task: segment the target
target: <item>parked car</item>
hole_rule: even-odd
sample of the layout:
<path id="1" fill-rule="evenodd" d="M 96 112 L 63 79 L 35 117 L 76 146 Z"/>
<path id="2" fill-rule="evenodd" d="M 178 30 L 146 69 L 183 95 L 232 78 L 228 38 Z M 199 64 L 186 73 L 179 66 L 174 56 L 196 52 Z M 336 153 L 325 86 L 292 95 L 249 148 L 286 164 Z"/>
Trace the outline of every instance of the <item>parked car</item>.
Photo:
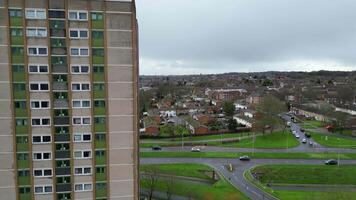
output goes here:
<path id="1" fill-rule="evenodd" d="M 305 143 L 303 144 L 307 143 L 307 140 L 305 138 L 303 138 L 302 143 Z"/>
<path id="2" fill-rule="evenodd" d="M 200 152 L 200 148 L 198 147 L 192 147 L 191 150 L 191 152 Z"/>
<path id="3" fill-rule="evenodd" d="M 312 146 L 313 144 L 312 140 L 311 142 L 310 140 L 309 145 Z"/>
<path id="4" fill-rule="evenodd" d="M 304 133 L 305 137 L 310 138 L 311 136 L 311 134 L 310 133 L 306 133 L 305 131 L 305 135 Z"/>
<path id="5" fill-rule="evenodd" d="M 305 129 L 301 128 L 300 130 L 301 132 L 305 132 Z"/>
<path id="6" fill-rule="evenodd" d="M 240 156 L 239 159 L 239 160 L 244 161 L 249 161 L 250 159 L 250 157 L 246 155 L 242 155 L 244 156 Z"/>
<path id="7" fill-rule="evenodd" d="M 324 163 L 327 165 L 337 165 L 338 163 L 338 161 L 333 159 L 328 159 L 330 160 L 326 160 Z"/>
<path id="8" fill-rule="evenodd" d="M 300 137 L 297 133 L 295 136 L 296 138 L 300 138 Z"/>
<path id="9" fill-rule="evenodd" d="M 152 150 L 159 151 L 157 150 L 161 150 L 163 149 L 159 146 L 152 146 Z"/>

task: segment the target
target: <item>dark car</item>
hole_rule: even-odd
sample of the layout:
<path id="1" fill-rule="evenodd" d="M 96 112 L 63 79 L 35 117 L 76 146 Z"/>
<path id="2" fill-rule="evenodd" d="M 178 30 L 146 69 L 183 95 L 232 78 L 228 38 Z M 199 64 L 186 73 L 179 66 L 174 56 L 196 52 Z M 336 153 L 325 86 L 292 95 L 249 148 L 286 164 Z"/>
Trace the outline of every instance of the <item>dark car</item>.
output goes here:
<path id="1" fill-rule="evenodd" d="M 336 160 L 332 159 L 328 160 L 327 159 L 324 163 L 327 165 L 337 165 L 338 163 Z"/>
<path id="2" fill-rule="evenodd" d="M 244 156 L 240 156 L 239 159 L 239 160 L 244 161 L 249 161 L 250 159 L 250 157 L 246 155 L 242 155 Z"/>
<path id="3" fill-rule="evenodd" d="M 300 130 L 301 132 L 305 132 L 305 129 L 301 128 Z"/>
<path id="4" fill-rule="evenodd" d="M 161 150 L 163 149 L 159 146 L 152 146 L 152 150 Z"/>
<path id="5" fill-rule="evenodd" d="M 304 134 L 306 138 L 310 138 L 311 136 L 311 134 L 310 133 L 306 133 Z"/>

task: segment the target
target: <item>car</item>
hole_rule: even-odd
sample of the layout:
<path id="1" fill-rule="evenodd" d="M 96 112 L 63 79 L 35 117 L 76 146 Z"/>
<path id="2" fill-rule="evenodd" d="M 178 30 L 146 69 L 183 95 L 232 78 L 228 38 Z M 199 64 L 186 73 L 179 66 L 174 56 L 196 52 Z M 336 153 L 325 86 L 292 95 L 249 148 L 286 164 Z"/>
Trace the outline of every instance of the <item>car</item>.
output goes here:
<path id="1" fill-rule="evenodd" d="M 157 150 L 155 151 L 161 150 L 163 149 L 159 146 L 152 146 L 152 150 Z"/>
<path id="2" fill-rule="evenodd" d="M 309 145 L 312 146 L 313 144 L 312 140 L 311 142 L 310 140 Z"/>
<path id="3" fill-rule="evenodd" d="M 250 157 L 246 155 L 242 155 L 244 156 L 240 156 L 239 159 L 239 160 L 244 161 L 249 161 L 250 159 Z"/>
<path id="4" fill-rule="evenodd" d="M 306 133 L 305 131 L 305 135 L 304 133 L 305 137 L 310 138 L 311 136 L 311 134 L 310 133 Z"/>
<path id="5" fill-rule="evenodd" d="M 200 148 L 198 147 L 192 147 L 191 150 L 191 152 L 200 152 Z"/>
<path id="6" fill-rule="evenodd" d="M 305 132 L 305 129 L 301 128 L 300 130 L 301 132 Z"/>
<path id="7" fill-rule="evenodd" d="M 333 159 L 328 159 L 330 160 L 326 160 L 324 163 L 327 165 L 337 165 L 338 163 L 338 161 Z"/>
<path id="8" fill-rule="evenodd" d="M 295 136 L 296 138 L 300 138 L 300 137 L 297 133 Z"/>
<path id="9" fill-rule="evenodd" d="M 307 143 L 307 140 L 304 138 L 302 141 L 302 143 Z"/>

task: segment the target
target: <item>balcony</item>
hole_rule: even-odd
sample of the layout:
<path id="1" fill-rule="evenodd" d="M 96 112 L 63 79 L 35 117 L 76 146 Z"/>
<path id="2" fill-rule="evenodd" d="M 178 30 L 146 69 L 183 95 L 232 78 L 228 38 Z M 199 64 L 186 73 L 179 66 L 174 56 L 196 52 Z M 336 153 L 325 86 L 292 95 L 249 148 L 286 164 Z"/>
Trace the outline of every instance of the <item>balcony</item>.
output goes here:
<path id="1" fill-rule="evenodd" d="M 69 142 L 70 140 L 70 134 L 58 133 L 57 132 L 54 136 L 54 141 L 57 142 Z"/>
<path id="2" fill-rule="evenodd" d="M 106 179 L 106 173 L 96 173 L 95 177 L 96 179 L 96 181 L 105 181 Z"/>
<path id="3" fill-rule="evenodd" d="M 93 75 L 93 81 L 96 82 L 104 82 L 105 80 L 105 73 L 98 73 L 94 72 Z"/>
<path id="4" fill-rule="evenodd" d="M 65 29 L 65 21 L 61 20 L 51 20 L 49 21 L 50 29 L 54 29 L 58 30 Z"/>
<path id="5" fill-rule="evenodd" d="M 105 140 L 100 140 L 102 141 L 98 140 L 100 141 L 96 140 L 95 143 L 95 148 L 98 149 L 105 149 L 106 148 L 106 144 Z"/>
<path id="6" fill-rule="evenodd" d="M 66 92 L 54 92 L 54 99 L 57 100 L 67 100 L 68 98 L 68 93 Z"/>
<path id="7" fill-rule="evenodd" d="M 53 37 L 66 37 L 66 30 L 64 29 L 50 29 L 50 36 Z"/>
<path id="8" fill-rule="evenodd" d="M 55 90 L 60 91 L 64 91 L 68 90 L 68 86 L 67 82 L 63 81 L 64 82 L 54 81 L 52 85 L 54 92 Z"/>
<path id="9" fill-rule="evenodd" d="M 12 72 L 12 77 L 14 82 L 25 82 L 26 80 L 25 72 Z"/>
<path id="10" fill-rule="evenodd" d="M 24 40 L 23 36 L 11 36 L 11 45 L 24 45 Z"/>
<path id="11" fill-rule="evenodd" d="M 22 91 L 14 91 L 13 94 L 14 99 L 26 99 L 26 91 L 24 90 Z"/>
<path id="12" fill-rule="evenodd" d="M 54 125 L 56 126 L 65 125 L 69 125 L 70 120 L 69 117 L 54 117 Z"/>
<path id="13" fill-rule="evenodd" d="M 57 195 L 57 200 L 71 200 L 71 193 L 60 193 L 58 194 Z"/>
<path id="14" fill-rule="evenodd" d="M 93 38 L 92 41 L 92 47 L 104 47 L 104 39 L 102 38 Z"/>
<path id="15" fill-rule="evenodd" d="M 51 47 L 51 55 L 67 55 L 67 51 L 66 47 Z"/>
<path id="16" fill-rule="evenodd" d="M 24 55 L 22 54 L 12 54 L 11 57 L 11 61 L 13 64 L 17 63 L 15 64 L 20 64 L 24 63 Z"/>
<path id="17" fill-rule="evenodd" d="M 56 176 L 71 175 L 71 168 L 69 167 L 56 167 L 55 171 L 56 175 Z"/>
<path id="18" fill-rule="evenodd" d="M 104 107 L 94 107 L 94 115 L 105 115 L 106 113 L 106 108 Z"/>
<path id="19" fill-rule="evenodd" d="M 32 200 L 32 198 L 31 193 L 28 193 L 24 194 L 19 194 L 19 200 Z"/>
<path id="20" fill-rule="evenodd" d="M 105 124 L 100 123 L 99 125 L 99 123 L 95 123 L 94 126 L 94 131 L 97 132 L 105 132 L 106 130 L 106 124 L 104 123 Z"/>
<path id="21" fill-rule="evenodd" d="M 15 113 L 15 117 L 27 117 L 27 110 L 26 109 L 16 108 L 14 109 Z"/>
<path id="22" fill-rule="evenodd" d="M 102 189 L 97 189 L 95 192 L 96 196 L 95 194 L 96 198 L 102 198 L 107 196 L 107 192 L 106 188 Z"/>
<path id="23" fill-rule="evenodd" d="M 51 47 L 66 47 L 66 40 L 64 39 L 52 38 L 50 42 L 51 42 Z"/>
<path id="24" fill-rule="evenodd" d="M 71 190 L 71 184 L 69 183 L 62 183 L 60 184 L 56 184 L 56 192 L 70 192 Z"/>
<path id="25" fill-rule="evenodd" d="M 27 143 L 17 143 L 16 146 L 16 151 L 19 152 L 28 152 L 29 150 L 29 144 Z"/>
<path id="26" fill-rule="evenodd" d="M 22 17 L 10 17 L 10 26 L 22 26 L 23 25 L 23 21 Z"/>
<path id="27" fill-rule="evenodd" d="M 104 99 L 105 97 L 105 90 L 94 90 L 93 95 L 94 99 Z"/>
<path id="28" fill-rule="evenodd" d="M 105 62 L 105 57 L 104 56 L 100 56 L 94 55 L 93 54 L 92 59 L 93 64 L 104 64 Z"/>
<path id="29" fill-rule="evenodd" d="M 28 169 L 30 165 L 30 164 L 29 160 L 17 160 L 17 168 L 20 169 Z"/>
<path id="30" fill-rule="evenodd" d="M 95 165 L 106 165 L 106 156 L 104 155 L 102 156 L 95 156 Z"/>
<path id="31" fill-rule="evenodd" d="M 54 102 L 54 108 L 68 108 L 69 106 L 67 99 L 55 99 Z"/>
<path id="32" fill-rule="evenodd" d="M 62 64 L 57 64 L 59 65 L 52 65 L 52 72 L 55 73 L 68 73 L 67 70 L 67 66 Z"/>
<path id="33" fill-rule="evenodd" d="M 27 185 L 31 185 L 30 178 L 29 176 L 26 176 L 22 177 L 18 177 L 18 185 L 22 186 Z"/>
<path id="34" fill-rule="evenodd" d="M 51 59 L 51 63 L 52 67 L 55 66 L 59 65 L 62 66 L 66 66 L 67 64 L 67 57 L 62 57 L 52 56 Z"/>
<path id="35" fill-rule="evenodd" d="M 55 134 L 69 134 L 69 129 L 66 125 L 65 127 L 55 127 Z"/>
<path id="36" fill-rule="evenodd" d="M 16 125 L 15 128 L 16 135 L 27 135 L 28 133 L 28 126 L 26 125 Z"/>
<path id="37" fill-rule="evenodd" d="M 68 150 L 56 150 L 55 153 L 55 159 L 70 159 L 70 151 Z"/>
<path id="38" fill-rule="evenodd" d="M 91 28 L 94 29 L 103 29 L 104 27 L 104 21 L 102 20 L 92 20 L 91 23 Z"/>

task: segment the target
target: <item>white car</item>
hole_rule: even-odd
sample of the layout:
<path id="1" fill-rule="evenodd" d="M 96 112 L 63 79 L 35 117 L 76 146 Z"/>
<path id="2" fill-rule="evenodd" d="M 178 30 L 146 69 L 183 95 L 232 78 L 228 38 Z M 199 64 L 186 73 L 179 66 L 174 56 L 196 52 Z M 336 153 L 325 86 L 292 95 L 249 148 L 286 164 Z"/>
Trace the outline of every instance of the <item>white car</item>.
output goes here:
<path id="1" fill-rule="evenodd" d="M 302 143 L 307 143 L 307 140 L 304 138 L 302 141 Z"/>
<path id="2" fill-rule="evenodd" d="M 198 147 L 192 147 L 191 150 L 191 152 L 200 152 L 200 148 Z"/>
<path id="3" fill-rule="evenodd" d="M 297 133 L 295 136 L 296 138 L 300 138 L 300 137 Z"/>
<path id="4" fill-rule="evenodd" d="M 296 134 L 296 131 L 294 130 L 291 132 L 294 134 Z"/>

